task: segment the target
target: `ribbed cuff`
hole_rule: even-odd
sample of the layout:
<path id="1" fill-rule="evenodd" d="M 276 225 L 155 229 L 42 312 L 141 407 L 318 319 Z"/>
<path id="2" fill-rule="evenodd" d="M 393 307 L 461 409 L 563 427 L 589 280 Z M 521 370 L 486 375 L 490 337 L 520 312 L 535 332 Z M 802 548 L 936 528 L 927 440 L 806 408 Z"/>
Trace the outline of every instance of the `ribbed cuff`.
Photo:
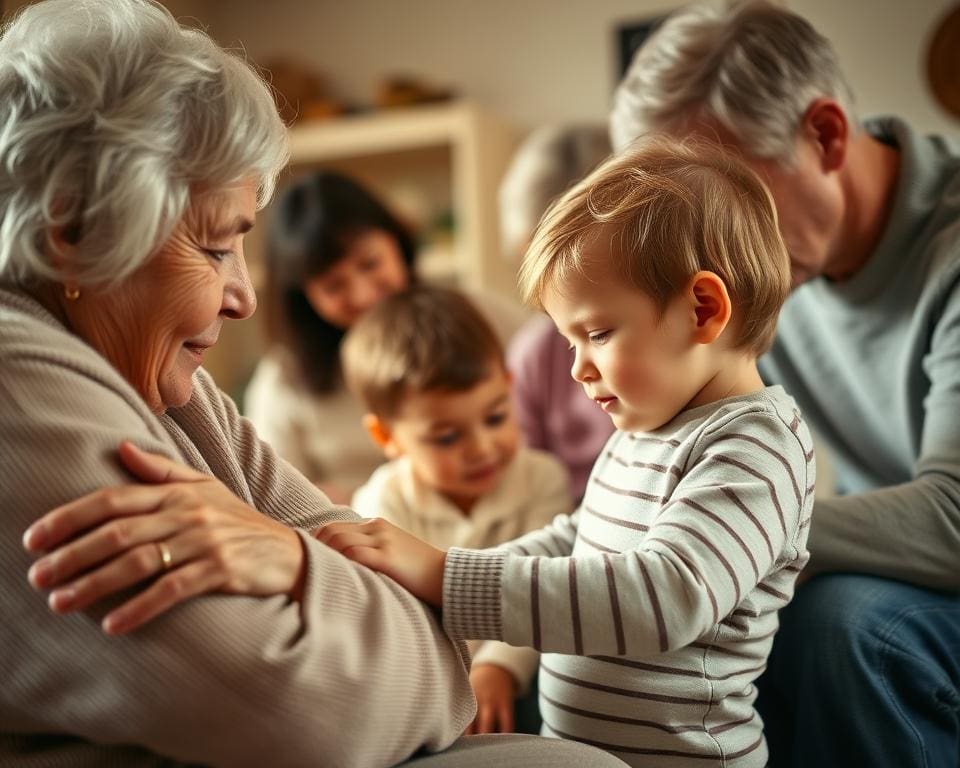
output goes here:
<path id="1" fill-rule="evenodd" d="M 443 587 L 443 627 L 452 638 L 502 640 L 501 584 L 505 561 L 509 553 L 502 551 L 450 548 L 446 557 Z"/>

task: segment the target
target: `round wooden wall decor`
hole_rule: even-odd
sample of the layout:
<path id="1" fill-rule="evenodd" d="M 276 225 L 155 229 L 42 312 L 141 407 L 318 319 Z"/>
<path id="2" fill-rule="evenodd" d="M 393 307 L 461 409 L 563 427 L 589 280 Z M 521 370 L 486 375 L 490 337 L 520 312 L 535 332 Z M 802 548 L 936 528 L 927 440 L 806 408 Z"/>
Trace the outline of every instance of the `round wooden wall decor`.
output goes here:
<path id="1" fill-rule="evenodd" d="M 927 75 L 929 84 L 938 103 L 954 117 L 960 118 L 960 4 L 953 7 L 937 24 L 928 50 L 927 63 Z"/>

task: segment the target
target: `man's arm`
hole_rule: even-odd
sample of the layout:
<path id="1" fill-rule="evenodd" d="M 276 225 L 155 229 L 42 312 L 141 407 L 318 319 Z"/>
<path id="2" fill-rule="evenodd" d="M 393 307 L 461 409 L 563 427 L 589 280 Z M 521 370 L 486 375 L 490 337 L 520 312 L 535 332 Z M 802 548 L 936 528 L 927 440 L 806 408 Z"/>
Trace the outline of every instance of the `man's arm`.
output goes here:
<path id="1" fill-rule="evenodd" d="M 889 577 L 932 588 L 954 591 L 960 590 L 960 286 L 955 286 L 931 338 L 930 350 L 924 361 L 924 370 L 930 381 L 930 389 L 924 403 L 923 428 L 913 479 L 906 483 L 866 493 L 817 500 L 809 542 L 811 555 L 810 572 L 853 571 Z"/>

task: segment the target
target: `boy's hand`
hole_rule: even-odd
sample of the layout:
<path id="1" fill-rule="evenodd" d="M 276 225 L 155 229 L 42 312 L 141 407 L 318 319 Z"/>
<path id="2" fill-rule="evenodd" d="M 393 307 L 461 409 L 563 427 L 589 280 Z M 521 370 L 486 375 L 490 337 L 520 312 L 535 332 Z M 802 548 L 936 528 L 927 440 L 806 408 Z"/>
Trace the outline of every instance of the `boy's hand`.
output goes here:
<path id="1" fill-rule="evenodd" d="M 361 522 L 334 522 L 321 527 L 314 532 L 315 538 L 354 561 L 389 576 L 420 599 L 436 607 L 442 606 L 442 591 L 446 552 L 431 546 L 400 528 L 379 517 Z"/>
<path id="2" fill-rule="evenodd" d="M 469 678 L 477 700 L 477 716 L 467 729 L 465 734 L 509 733 L 514 731 L 514 699 L 516 692 L 516 685 L 513 675 L 504 668 L 492 663 L 483 663 L 472 667 Z"/>

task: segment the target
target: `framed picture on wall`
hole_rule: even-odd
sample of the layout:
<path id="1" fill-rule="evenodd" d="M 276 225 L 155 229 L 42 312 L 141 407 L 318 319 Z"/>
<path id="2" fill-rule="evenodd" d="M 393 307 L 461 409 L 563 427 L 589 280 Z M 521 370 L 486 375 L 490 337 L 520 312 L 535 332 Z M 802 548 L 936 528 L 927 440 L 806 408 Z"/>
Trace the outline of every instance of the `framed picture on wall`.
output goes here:
<path id="1" fill-rule="evenodd" d="M 617 58 L 618 66 L 616 75 L 618 83 L 625 73 L 635 53 L 649 36 L 666 17 L 664 14 L 637 20 L 618 23 L 616 27 Z"/>

